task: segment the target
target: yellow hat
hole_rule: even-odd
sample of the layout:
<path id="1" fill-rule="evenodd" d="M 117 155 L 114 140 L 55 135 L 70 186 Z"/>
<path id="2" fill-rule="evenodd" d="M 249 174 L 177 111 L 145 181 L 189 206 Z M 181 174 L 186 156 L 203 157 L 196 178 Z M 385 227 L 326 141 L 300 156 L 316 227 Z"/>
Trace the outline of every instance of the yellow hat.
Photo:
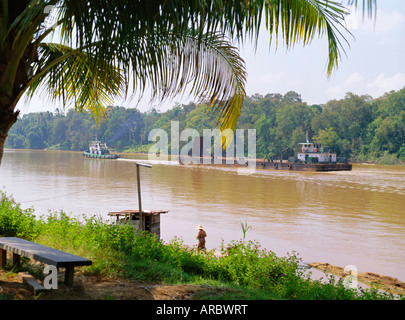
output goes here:
<path id="1" fill-rule="evenodd" d="M 197 225 L 199 226 L 195 229 L 203 230 L 203 229 L 202 225 Z"/>

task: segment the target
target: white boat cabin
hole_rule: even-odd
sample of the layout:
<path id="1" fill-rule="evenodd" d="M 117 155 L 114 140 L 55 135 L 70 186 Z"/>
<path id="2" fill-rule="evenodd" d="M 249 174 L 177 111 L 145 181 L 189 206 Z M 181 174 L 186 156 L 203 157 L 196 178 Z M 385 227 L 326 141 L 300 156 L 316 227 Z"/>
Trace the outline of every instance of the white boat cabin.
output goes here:
<path id="1" fill-rule="evenodd" d="M 297 156 L 298 160 L 305 162 L 331 163 L 337 163 L 337 158 L 336 153 L 329 152 L 329 148 L 325 148 L 321 145 L 316 143 L 312 143 L 307 141 L 306 143 L 299 143 L 299 148 Z"/>
<path id="2" fill-rule="evenodd" d="M 89 153 L 99 155 L 108 154 L 110 153 L 106 144 L 107 143 L 101 144 L 101 142 L 96 140 L 97 141 L 92 141 L 89 148 Z"/>

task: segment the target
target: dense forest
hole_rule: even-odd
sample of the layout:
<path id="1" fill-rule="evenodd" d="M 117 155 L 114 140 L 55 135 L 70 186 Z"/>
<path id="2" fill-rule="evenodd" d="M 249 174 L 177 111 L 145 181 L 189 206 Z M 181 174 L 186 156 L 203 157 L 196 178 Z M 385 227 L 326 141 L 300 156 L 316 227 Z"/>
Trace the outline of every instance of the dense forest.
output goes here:
<path id="1" fill-rule="evenodd" d="M 246 98 L 242 110 L 237 127 L 243 129 L 256 129 L 258 157 L 270 157 L 278 155 L 286 148 L 285 156 L 293 155 L 299 142 L 305 142 L 307 132 L 310 139 L 335 150 L 339 155 L 360 161 L 372 161 L 390 164 L 405 161 L 405 88 L 398 91 L 392 91 L 376 99 L 366 95 L 359 96 L 348 92 L 344 99 L 328 101 L 325 105 L 309 105 L 303 101 L 298 93 L 291 91 L 283 95 L 279 94 L 255 95 Z M 201 134 L 203 129 L 211 129 L 216 127 L 216 116 L 206 112 L 207 106 L 191 103 L 181 105 L 177 104 L 163 113 L 155 108 L 143 113 L 136 109 L 116 106 L 108 107 L 108 120 L 96 124 L 89 114 L 76 112 L 70 109 L 66 114 L 57 109 L 55 113 L 47 112 L 27 114 L 20 118 L 12 128 L 6 142 L 6 147 L 13 148 L 79 150 L 87 149 L 90 141 L 96 136 L 111 148 L 121 152 L 147 152 L 154 142 L 148 141 L 149 132 L 156 128 L 165 129 L 170 134 L 171 121 L 179 121 L 180 131 L 186 128 L 197 129 Z"/>

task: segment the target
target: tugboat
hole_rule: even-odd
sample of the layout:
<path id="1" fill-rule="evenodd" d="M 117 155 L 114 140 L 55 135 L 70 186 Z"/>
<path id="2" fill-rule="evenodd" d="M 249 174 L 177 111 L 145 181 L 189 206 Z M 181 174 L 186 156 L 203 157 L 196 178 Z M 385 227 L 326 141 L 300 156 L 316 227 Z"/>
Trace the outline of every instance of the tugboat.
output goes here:
<path id="1" fill-rule="evenodd" d="M 348 171 L 352 170 L 352 164 L 348 163 L 348 159 L 345 157 L 338 157 L 336 153 L 332 152 L 330 148 L 323 147 L 321 144 L 314 142 L 310 142 L 307 135 L 306 142 L 298 144 L 297 156 L 288 157 L 288 162 L 281 161 L 261 162 L 261 168 L 271 168 L 281 170 L 306 171 Z"/>
<path id="2" fill-rule="evenodd" d="M 336 153 L 331 152 L 329 148 L 325 148 L 320 144 L 308 142 L 308 138 L 305 143 L 299 143 L 299 149 L 297 155 L 297 161 L 304 163 L 328 163 L 347 162 L 346 158 L 339 158 L 338 160 Z"/>
<path id="3" fill-rule="evenodd" d="M 348 163 L 348 159 L 345 157 L 337 157 L 337 153 L 331 152 L 330 148 L 323 147 L 321 144 L 311 142 L 307 139 L 306 143 L 299 143 L 299 147 L 297 157 L 291 157 L 288 159 L 288 163 L 293 166 L 292 170 L 307 171 L 331 171 L 352 170 L 352 165 Z"/>
<path id="4" fill-rule="evenodd" d="M 97 136 L 96 138 L 93 142 L 92 140 L 89 147 L 89 151 L 85 151 L 83 152 L 83 156 L 87 158 L 110 159 L 115 159 L 120 158 L 120 154 L 111 154 L 109 150 L 106 143 L 102 144 L 101 142 L 97 140 Z"/>

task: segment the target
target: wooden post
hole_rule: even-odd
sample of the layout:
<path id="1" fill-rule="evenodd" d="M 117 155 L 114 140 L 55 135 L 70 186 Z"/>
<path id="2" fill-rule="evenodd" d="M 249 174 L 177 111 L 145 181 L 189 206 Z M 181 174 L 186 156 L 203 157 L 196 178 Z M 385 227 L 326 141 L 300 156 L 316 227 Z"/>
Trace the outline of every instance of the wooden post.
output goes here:
<path id="1" fill-rule="evenodd" d="M 7 251 L 3 249 L 0 249 L 0 267 L 3 268 L 6 266 L 7 258 Z"/>
<path id="2" fill-rule="evenodd" d="M 73 286 L 74 268 L 73 266 L 67 266 L 65 269 L 65 277 L 64 282 L 66 286 Z"/>
<path id="3" fill-rule="evenodd" d="M 20 265 L 20 255 L 16 253 L 13 252 L 12 257 L 12 264 L 13 268 L 16 267 L 18 268 Z"/>
<path id="4" fill-rule="evenodd" d="M 140 227 L 141 231 L 144 231 L 143 221 L 142 212 L 141 193 L 140 184 L 140 170 L 139 165 L 140 164 L 136 163 L 137 177 L 137 181 L 138 197 L 139 213 L 140 223 Z"/>
<path id="5" fill-rule="evenodd" d="M 140 223 L 140 227 L 141 231 L 145 231 L 144 224 L 144 222 L 142 210 L 141 191 L 140 176 L 140 166 L 151 168 L 153 167 L 150 165 L 138 163 L 136 163 L 137 176 L 137 180 L 138 198 L 139 211 Z"/>

